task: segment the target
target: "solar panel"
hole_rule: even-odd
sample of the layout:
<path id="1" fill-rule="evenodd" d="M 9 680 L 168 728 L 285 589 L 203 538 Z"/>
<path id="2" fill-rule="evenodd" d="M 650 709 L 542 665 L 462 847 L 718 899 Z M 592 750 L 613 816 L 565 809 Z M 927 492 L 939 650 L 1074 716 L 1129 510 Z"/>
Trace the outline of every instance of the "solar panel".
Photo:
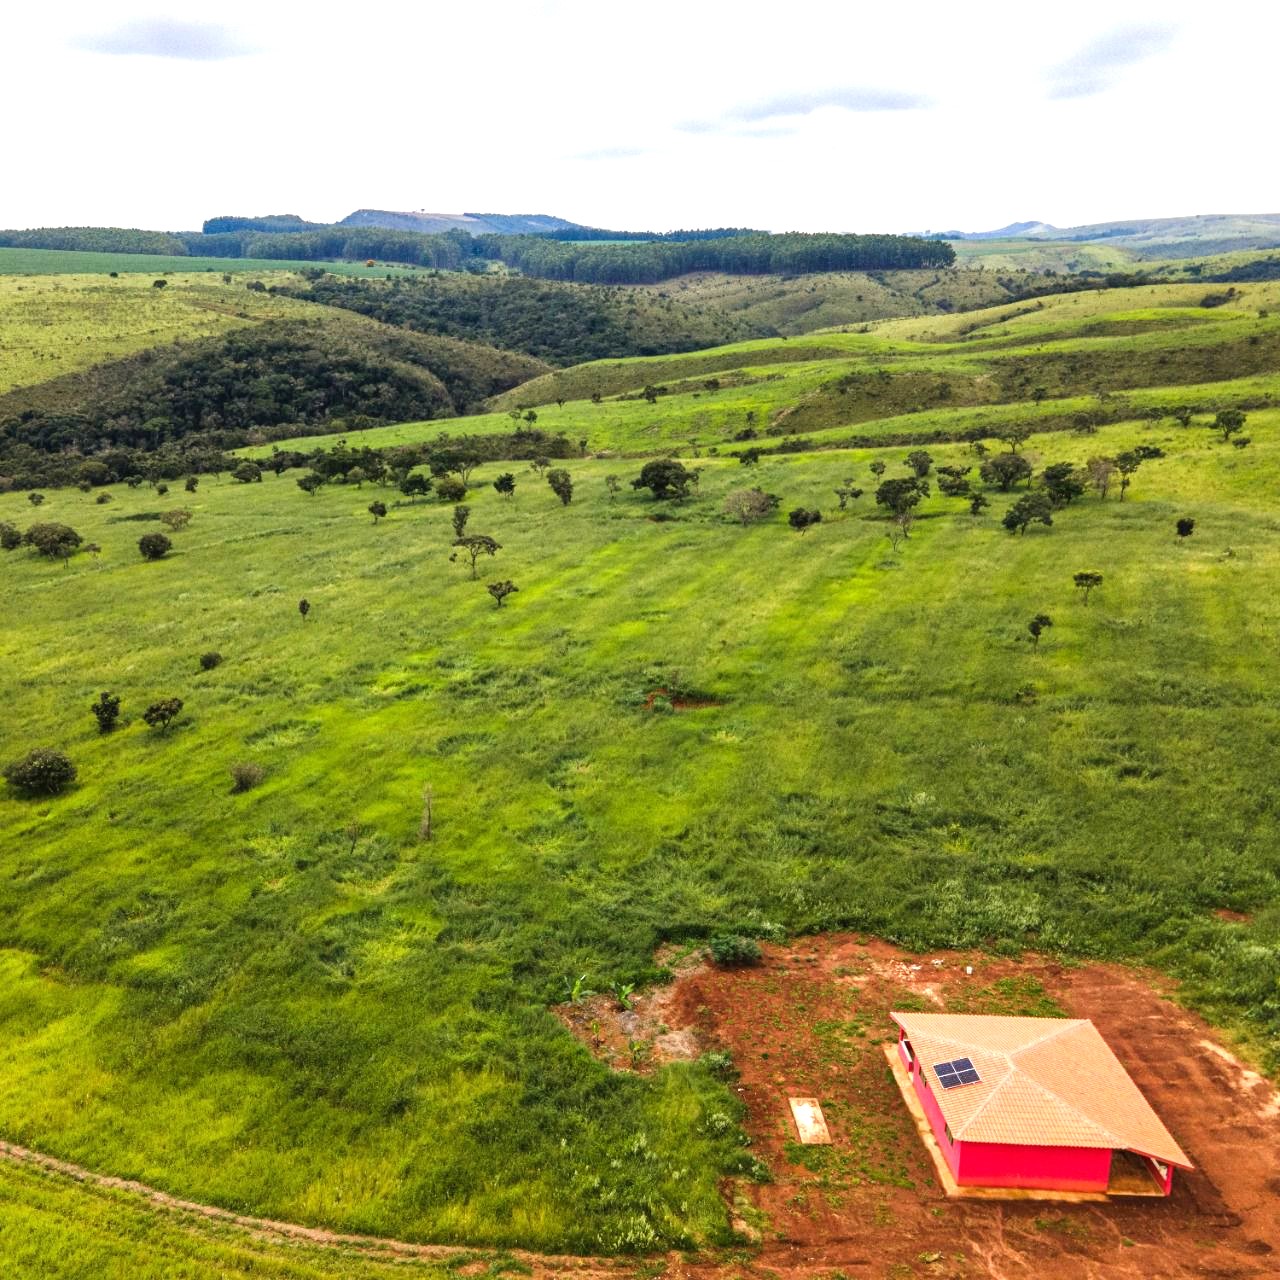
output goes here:
<path id="1" fill-rule="evenodd" d="M 979 1082 L 981 1077 L 969 1058 L 965 1057 L 934 1065 L 934 1070 L 940 1085 L 944 1090 Z"/>

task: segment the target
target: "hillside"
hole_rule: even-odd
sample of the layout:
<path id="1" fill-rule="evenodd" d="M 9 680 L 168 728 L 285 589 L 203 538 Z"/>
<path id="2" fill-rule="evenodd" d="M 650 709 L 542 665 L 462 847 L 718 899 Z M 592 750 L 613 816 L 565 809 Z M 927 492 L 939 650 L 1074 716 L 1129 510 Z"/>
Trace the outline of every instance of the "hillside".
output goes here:
<path id="1" fill-rule="evenodd" d="M 1158 967 L 1268 1071 L 1280 1067 L 1279 823 L 1267 801 L 1278 708 L 1266 661 L 1280 626 L 1280 539 L 1270 498 L 1280 471 L 1280 284 L 1244 285 L 1214 306 L 1202 284 L 1074 294 L 832 332 L 552 371 L 497 398 L 495 413 L 370 429 L 323 457 L 293 456 L 344 439 L 292 440 L 260 483 L 204 473 L 191 491 L 107 485 L 0 494 L 0 523 L 67 523 L 98 550 L 61 560 L 14 547 L 1 564 L 14 624 L 0 632 L 0 696 L 24 711 L 0 725 L 0 761 L 44 744 L 69 753 L 79 776 L 60 796 L 0 790 L 0 1042 L 5 1046 L 0 1132 L 8 1140 L 204 1202 L 305 1224 L 460 1244 L 611 1253 L 739 1244 L 721 1188 L 748 1206 L 768 1171 L 743 1141 L 744 1107 L 717 1056 L 664 1061 L 638 1036 L 628 1063 L 603 1063 L 549 1011 L 558 1001 L 655 982 L 716 935 L 768 938 L 843 928 L 917 947 L 1140 960 Z M 201 373 L 190 353 L 241 350 L 256 397 L 303 354 L 333 373 L 336 325 L 385 372 L 374 392 L 353 368 L 355 399 L 401 394 L 420 343 L 456 344 L 310 306 L 324 321 L 263 317 L 140 361 L 99 388 L 103 431 L 119 431 L 163 384 L 208 392 L 235 359 Z M 127 1252 L 120 1222 L 209 1275 L 301 1264 L 201 1228 L 179 1240 L 139 1208 L 0 1169 L 0 1200 L 31 1242 L 59 1214 L 74 1265 Z M 473 433 L 515 440 L 508 408 L 533 402 L 537 423 L 599 456 L 560 456 L 573 488 L 566 506 L 516 449 L 468 469 L 468 530 L 499 543 L 474 582 L 452 526 L 455 504 L 371 480 L 356 447 L 414 446 L 385 460 L 402 469 Z M 675 450 L 697 471 L 686 499 L 664 502 L 633 486 L 645 461 Z M 896 524 L 874 497 L 884 479 L 908 483 L 924 468 L 929 488 Z M 191 513 L 160 560 L 143 560 L 136 544 L 176 507 Z M 725 503 L 754 485 L 780 499 L 745 525 Z M 88 707 L 105 688 L 121 697 L 121 726 L 100 734 Z M 859 1167 L 898 1169 L 893 1136 L 875 1130 Z M 869 1215 L 883 1188 L 878 1176 L 840 1184 Z M 1052 521 L 1010 533 L 1004 518 L 1035 499 Z M 171 696 L 184 704 L 171 728 L 148 728 L 143 711 Z M 1212 418 L 1233 405 L 1248 416 L 1228 442 Z M 491 579 L 519 588 L 499 610 L 484 587 Z M 788 514 L 813 508 L 823 519 L 801 536 Z M 1090 599 L 1072 584 L 1082 569 L 1103 576 Z M 136 1274 L 165 1274 L 148 1242 Z M 1003 482 L 998 468 L 1020 457 L 1030 474 Z M 1053 624 L 1034 646 L 1026 625 L 1043 613 Z M 328 479 L 304 493 L 299 464 Z"/>
<path id="2" fill-rule="evenodd" d="M 422 211 L 400 212 L 372 209 L 359 209 L 341 219 L 337 226 L 376 227 L 426 233 L 461 231 L 471 235 L 491 234 L 506 235 L 532 234 L 577 229 L 582 225 L 551 215 L 466 213 L 452 214 Z"/>

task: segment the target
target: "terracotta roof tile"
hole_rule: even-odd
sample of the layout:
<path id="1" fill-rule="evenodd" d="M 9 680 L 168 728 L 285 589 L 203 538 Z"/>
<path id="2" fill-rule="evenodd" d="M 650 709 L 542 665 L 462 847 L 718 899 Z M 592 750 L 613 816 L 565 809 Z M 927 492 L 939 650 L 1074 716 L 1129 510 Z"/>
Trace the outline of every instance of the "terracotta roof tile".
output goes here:
<path id="1" fill-rule="evenodd" d="M 905 1030 L 953 1137 L 960 1140 L 1010 1144 L 1128 1149 L 1186 1168 L 1193 1167 L 1090 1020 L 943 1014 L 892 1013 L 891 1018 Z M 970 1057 L 981 1078 L 978 1083 L 943 1090 L 934 1067 L 959 1057 Z"/>

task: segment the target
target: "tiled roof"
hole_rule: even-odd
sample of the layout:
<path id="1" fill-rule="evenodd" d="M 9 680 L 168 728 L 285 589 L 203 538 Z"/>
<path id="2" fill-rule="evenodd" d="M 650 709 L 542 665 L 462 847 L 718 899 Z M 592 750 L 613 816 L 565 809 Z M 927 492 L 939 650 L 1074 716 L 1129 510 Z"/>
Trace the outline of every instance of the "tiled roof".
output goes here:
<path id="1" fill-rule="evenodd" d="M 1193 1167 L 1090 1020 L 1075 1019 L 910 1013 L 891 1013 L 893 1020 L 904 1029 L 954 1139 L 1007 1144 L 1126 1149 L 1184 1168 Z M 981 1078 L 978 1083 L 943 1089 L 934 1066 L 962 1057 L 970 1057 Z"/>

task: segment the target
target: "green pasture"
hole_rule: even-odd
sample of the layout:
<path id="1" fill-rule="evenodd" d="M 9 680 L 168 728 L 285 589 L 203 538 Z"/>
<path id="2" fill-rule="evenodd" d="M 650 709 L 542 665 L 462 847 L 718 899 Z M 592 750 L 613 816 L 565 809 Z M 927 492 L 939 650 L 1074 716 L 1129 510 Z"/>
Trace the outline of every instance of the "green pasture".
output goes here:
<path id="1" fill-rule="evenodd" d="M 0 697 L 23 712 L 2 725 L 4 759 L 45 743 L 69 752 L 81 774 L 58 799 L 0 798 L 0 1136 L 71 1160 L 234 1209 L 358 1231 L 481 1245 L 607 1251 L 730 1242 L 720 1179 L 750 1171 L 733 1092 L 702 1062 L 637 1076 L 600 1067 L 547 1011 L 582 974 L 588 987 L 651 979 L 660 942 L 694 945 L 714 933 L 858 928 L 920 948 L 959 945 L 1145 960 L 1184 980 L 1183 993 L 1272 1070 L 1278 1057 L 1280 830 L 1270 797 L 1280 704 L 1266 660 L 1280 625 L 1280 524 L 1274 516 L 1278 412 L 1251 414 L 1252 446 L 1237 451 L 1204 430 L 1125 422 L 1092 435 L 1042 434 L 1027 446 L 1041 464 L 1158 443 L 1169 456 L 1143 466 L 1125 502 L 1083 497 L 1022 537 L 1001 529 L 1002 493 L 982 518 L 935 494 L 897 553 L 870 498 L 876 457 L 899 475 L 904 448 L 767 458 L 755 469 L 706 457 L 698 495 L 673 507 L 631 490 L 638 461 L 569 461 L 577 490 L 567 509 L 527 467 L 510 502 L 493 492 L 494 464 L 474 475 L 469 528 L 503 544 L 475 582 L 451 554 L 450 508 L 365 484 L 301 493 L 290 474 L 247 485 L 205 477 L 195 495 L 115 488 L 110 504 L 72 490 L 49 493 L 38 518 L 69 522 L 102 551 L 53 564 L 19 549 L 3 559 L 10 623 L 0 634 Z M 195 513 L 167 559 L 148 564 L 135 547 L 150 514 L 181 504 Z M 779 514 L 748 529 L 721 514 L 725 492 L 748 482 L 780 495 Z M 689 688 L 712 706 L 663 716 L 643 707 L 654 688 Z M 103 688 L 121 695 L 126 724 L 101 737 L 87 708 Z M 142 724 L 146 705 L 173 695 L 186 705 L 167 734 Z M 262 785 L 233 795 L 228 769 L 239 761 L 263 766 Z M 803 537 L 786 528 L 786 510 L 817 505 L 825 520 Z M 25 527 L 34 518 L 25 494 L 3 494 L 0 517 Z M 1105 576 L 1087 607 L 1071 582 L 1086 567 Z M 840 513 L 832 493 L 848 478 L 869 493 Z M 501 578 L 520 588 L 499 611 L 483 588 Z M 1037 653 L 1025 625 L 1041 611 L 1054 619 Z M 936 464 L 973 462 L 964 445 L 931 448 Z M 433 794 L 433 838 L 419 838 L 425 787 Z M 393 507 L 376 527 L 365 509 L 376 496 Z M 1182 515 L 1198 521 L 1190 540 L 1174 536 Z"/>
<path id="2" fill-rule="evenodd" d="M 426 269 L 394 264 L 378 263 L 371 267 L 362 262 L 335 261 L 307 262 L 292 260 L 199 257 L 193 256 L 114 253 L 0 247 L 0 275 L 83 274 L 101 274 L 115 272 L 122 274 L 209 273 L 261 273 L 275 271 L 297 272 L 305 267 L 317 267 L 335 274 L 381 278 L 387 275 L 410 275 Z"/>

